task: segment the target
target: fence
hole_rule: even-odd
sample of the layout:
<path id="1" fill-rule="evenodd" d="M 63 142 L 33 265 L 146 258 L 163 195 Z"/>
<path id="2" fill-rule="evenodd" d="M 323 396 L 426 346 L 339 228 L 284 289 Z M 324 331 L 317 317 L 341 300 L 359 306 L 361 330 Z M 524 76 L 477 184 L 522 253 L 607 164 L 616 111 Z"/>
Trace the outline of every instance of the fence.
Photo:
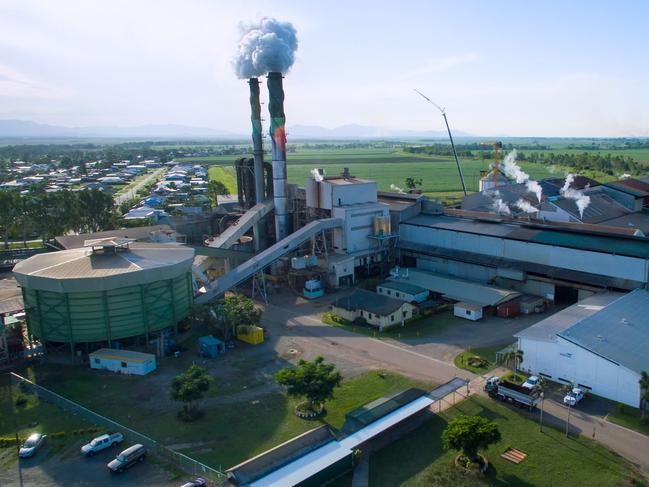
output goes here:
<path id="1" fill-rule="evenodd" d="M 179 452 L 173 450 L 161 444 L 155 440 L 95 412 L 37 384 L 11 371 L 10 375 L 12 384 L 18 384 L 24 392 L 33 394 L 45 401 L 55 405 L 63 410 L 82 417 L 92 423 L 109 429 L 121 432 L 126 438 L 143 445 L 154 455 L 172 464 L 181 470 L 193 475 L 199 475 L 213 482 L 215 486 L 225 486 L 226 475 L 218 470 L 210 467 Z"/>

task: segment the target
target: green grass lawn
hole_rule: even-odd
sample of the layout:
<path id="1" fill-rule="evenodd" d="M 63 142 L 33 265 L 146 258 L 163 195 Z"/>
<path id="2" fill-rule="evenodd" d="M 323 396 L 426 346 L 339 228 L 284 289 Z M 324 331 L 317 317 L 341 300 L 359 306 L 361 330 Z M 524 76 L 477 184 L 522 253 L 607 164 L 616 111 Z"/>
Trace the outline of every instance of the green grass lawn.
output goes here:
<path id="1" fill-rule="evenodd" d="M 322 317 L 323 322 L 327 324 L 345 329 L 352 332 L 380 338 L 385 337 L 399 339 L 407 339 L 432 336 L 455 324 L 465 324 L 465 320 L 454 316 L 450 310 L 445 310 L 430 316 L 420 318 L 406 324 L 402 327 L 397 325 L 393 327 L 388 328 L 381 332 L 377 329 L 371 326 L 355 325 L 346 321 L 334 321 L 332 313 L 324 313 Z"/>
<path id="2" fill-rule="evenodd" d="M 75 446 L 80 446 L 86 440 L 104 431 L 79 417 L 66 412 L 48 402 L 42 401 L 34 395 L 21 393 L 20 388 L 16 386 L 9 387 L 7 378 L 5 375 L 0 386 L 0 438 L 14 438 L 17 432 L 21 441 L 28 437 L 31 433 L 40 432 L 48 435 L 46 442 L 46 448 L 51 452 L 56 452 Z M 6 468 L 13 464 L 17 459 L 14 446 L 0 448 L 0 468 Z M 15 400 L 19 397 L 25 398 L 26 403 L 22 405 L 16 405 Z"/>
<path id="3" fill-rule="evenodd" d="M 488 347 L 484 347 L 467 350 L 457 355 L 454 360 L 454 366 L 467 370 L 477 374 L 483 374 L 493 369 L 497 366 L 496 359 L 496 353 L 506 347 L 509 344 L 505 343 Z M 471 357 L 475 357 L 477 356 L 489 362 L 484 366 L 477 367 L 468 364 L 468 362 Z"/>
<path id="4" fill-rule="evenodd" d="M 607 420 L 624 427 L 637 431 L 646 435 L 649 435 L 649 412 L 645 414 L 645 420 L 643 421 L 641 417 L 641 412 L 639 408 L 634 408 L 627 405 L 623 405 L 623 411 L 618 407 L 614 408 L 607 416 Z"/>
<path id="5" fill-rule="evenodd" d="M 168 445 L 175 445 L 178 450 L 211 466 L 227 468 L 326 422 L 335 428 L 342 426 L 346 413 L 368 402 L 407 387 L 433 388 L 431 384 L 423 384 L 389 372 L 383 378 L 379 372 L 371 372 L 343 382 L 342 386 L 335 394 L 335 398 L 326 404 L 327 415 L 317 420 L 303 420 L 292 414 L 297 401 L 281 393 L 263 393 L 245 400 L 204 408 L 205 416 L 192 423 L 185 423 L 177 419 L 176 415 L 181 406 L 170 408 L 161 408 L 149 398 L 168 394 L 168 389 L 151 385 L 156 373 L 144 377 L 115 375 L 73 366 L 37 367 L 35 374 L 40 384 L 91 409 Z M 240 391 L 232 382 L 229 387 L 218 387 L 212 396 L 227 395 Z M 249 368 L 247 362 L 241 365 L 242 369 Z M 161 367 L 172 366 L 162 363 Z"/>
<path id="6" fill-rule="evenodd" d="M 495 401 L 480 397 L 473 397 L 442 413 L 409 434 L 382 450 L 371 456 L 369 485 L 378 487 L 385 486 L 411 486 L 442 487 L 450 484 L 430 479 L 437 474 L 442 474 L 448 470 L 457 452 L 443 451 L 441 435 L 449 420 L 460 415 L 477 415 L 496 421 L 503 437 L 500 442 L 490 447 L 485 453 L 492 465 L 485 484 L 502 487 L 527 486 L 586 486 L 590 487 L 632 485 L 630 478 L 640 479 L 625 461 L 601 445 L 583 436 L 566 438 L 563 432 L 546 426 L 543 433 L 539 432 L 537 422 Z M 517 465 L 499 457 L 509 447 L 514 447 L 528 454 L 525 460 Z M 477 485 L 470 481 L 452 484 L 462 486 Z"/>

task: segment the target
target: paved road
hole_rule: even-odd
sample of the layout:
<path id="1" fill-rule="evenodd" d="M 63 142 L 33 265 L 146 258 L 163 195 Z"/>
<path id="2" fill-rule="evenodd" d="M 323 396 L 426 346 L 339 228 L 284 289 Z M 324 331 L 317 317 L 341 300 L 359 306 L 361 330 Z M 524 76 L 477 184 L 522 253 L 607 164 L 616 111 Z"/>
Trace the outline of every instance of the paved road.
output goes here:
<path id="1" fill-rule="evenodd" d="M 163 167 L 164 168 L 159 168 L 150 173 L 146 178 L 144 178 L 137 183 L 126 191 L 114 197 L 116 206 L 118 206 L 122 203 L 137 196 L 137 191 L 144 187 L 146 185 L 153 181 L 158 180 L 167 169 Z"/>
<path id="2" fill-rule="evenodd" d="M 442 383 L 456 377 L 470 379 L 471 393 L 482 393 L 483 378 L 458 368 L 444 360 L 443 349 L 435 356 L 436 347 L 422 347 L 388 339 L 377 339 L 323 324 L 317 315 L 327 309 L 327 302 L 313 303 L 289 306 L 300 299 L 274 296 L 274 304 L 267 305 L 263 321 L 276 342 L 275 347 L 278 353 L 285 355 L 288 348 L 295 347 L 302 356 L 308 359 L 321 355 L 338 365 L 348 376 L 370 369 L 385 368 L 414 378 Z M 580 407 L 571 411 L 571 433 L 592 437 L 594 429 L 596 439 L 634 464 L 645 476 L 649 479 L 649 437 L 608 422 L 603 417 L 603 412 L 586 412 Z M 568 410 L 558 402 L 546 399 L 544 407 L 544 423 L 564 428 Z M 538 421 L 539 413 L 530 413 Z"/>

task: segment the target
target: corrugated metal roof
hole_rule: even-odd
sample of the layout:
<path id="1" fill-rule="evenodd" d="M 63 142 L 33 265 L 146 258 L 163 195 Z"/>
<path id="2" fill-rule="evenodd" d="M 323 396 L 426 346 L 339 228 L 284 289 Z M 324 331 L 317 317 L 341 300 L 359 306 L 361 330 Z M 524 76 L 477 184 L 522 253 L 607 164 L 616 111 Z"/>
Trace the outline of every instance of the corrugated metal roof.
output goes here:
<path id="1" fill-rule="evenodd" d="M 146 226 L 120 229 L 101 232 L 73 235 L 59 236 L 55 239 L 58 244 L 65 249 L 80 248 L 84 246 L 84 241 L 93 239 L 112 238 L 131 238 L 140 241 L 149 241 L 152 232 L 160 230 L 173 232 L 173 229 L 168 225 L 155 225 L 151 226 Z"/>
<path id="2" fill-rule="evenodd" d="M 636 179 L 623 179 L 621 180 L 605 183 L 605 186 L 621 191 L 636 197 L 644 197 L 649 196 L 649 182 L 643 181 Z"/>
<path id="3" fill-rule="evenodd" d="M 424 292 L 428 292 L 428 290 L 419 286 L 409 283 L 401 281 L 385 281 L 381 283 L 376 287 L 381 287 L 398 291 L 413 295 L 416 295 Z"/>
<path id="4" fill-rule="evenodd" d="M 590 203 L 585 209 L 582 216 L 580 213 L 575 200 L 562 197 L 555 199 L 552 203 L 570 214 L 575 218 L 585 223 L 597 223 L 629 214 L 629 210 L 620 204 L 608 195 L 600 191 L 596 192 L 588 192 L 587 194 L 590 199 Z"/>
<path id="5" fill-rule="evenodd" d="M 145 363 L 155 359 L 155 355 L 151 354 L 127 350 L 111 349 L 104 348 L 96 351 L 89 354 L 89 357 L 95 358 L 95 357 L 104 359 L 124 361 L 136 363 Z"/>
<path id="6" fill-rule="evenodd" d="M 474 282 L 437 274 L 417 269 L 407 269 L 407 277 L 399 277 L 407 282 L 440 294 L 449 299 L 477 304 L 483 306 L 493 306 L 513 299 L 520 295 L 518 292 L 486 285 Z M 405 276 L 405 270 L 401 271 L 400 276 Z M 393 276 L 390 280 L 397 280 Z"/>
<path id="7" fill-rule="evenodd" d="M 601 310 L 585 318 L 557 334 L 563 338 L 610 360 L 638 373 L 644 370 L 649 370 L 649 312 L 649 291 L 638 289 L 620 297 Z"/>
<path id="8" fill-rule="evenodd" d="M 403 306 L 404 301 L 362 289 L 357 289 L 350 295 L 336 300 L 333 306 L 342 308 L 353 311 L 358 310 L 364 310 L 382 316 L 386 316 L 391 314 L 399 309 Z"/>
<path id="9" fill-rule="evenodd" d="M 82 248 L 39 254 L 18 263 L 13 269 L 14 275 L 20 286 L 30 288 L 56 292 L 84 292 L 101 291 L 160 280 L 173 278 L 190 271 L 194 255 L 192 248 L 172 244 L 132 243 L 128 249 L 114 253 L 92 253 L 88 248 Z"/>
<path id="10" fill-rule="evenodd" d="M 516 337 L 547 341 L 556 341 L 556 335 L 572 326 L 577 322 L 598 312 L 615 300 L 620 298 L 624 294 L 620 293 L 600 293 L 589 297 L 552 315 L 521 331 L 513 336 Z"/>

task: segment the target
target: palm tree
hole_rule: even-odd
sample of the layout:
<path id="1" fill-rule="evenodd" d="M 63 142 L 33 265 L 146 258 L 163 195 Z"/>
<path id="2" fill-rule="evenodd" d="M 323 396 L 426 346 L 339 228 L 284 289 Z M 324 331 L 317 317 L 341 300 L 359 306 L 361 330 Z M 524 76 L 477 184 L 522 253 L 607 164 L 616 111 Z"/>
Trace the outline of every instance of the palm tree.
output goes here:
<path id="1" fill-rule="evenodd" d="M 647 403 L 649 400 L 649 374 L 646 370 L 641 372 L 641 377 L 639 381 L 640 389 L 640 401 L 641 417 L 644 418 Z"/>
<path id="2" fill-rule="evenodd" d="M 507 366 L 512 366 L 512 373 L 516 379 L 516 372 L 518 369 L 518 367 L 523 360 L 523 350 L 516 348 L 512 348 L 503 354 L 502 358 L 502 362 Z"/>

